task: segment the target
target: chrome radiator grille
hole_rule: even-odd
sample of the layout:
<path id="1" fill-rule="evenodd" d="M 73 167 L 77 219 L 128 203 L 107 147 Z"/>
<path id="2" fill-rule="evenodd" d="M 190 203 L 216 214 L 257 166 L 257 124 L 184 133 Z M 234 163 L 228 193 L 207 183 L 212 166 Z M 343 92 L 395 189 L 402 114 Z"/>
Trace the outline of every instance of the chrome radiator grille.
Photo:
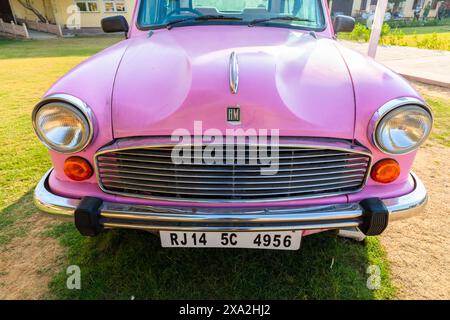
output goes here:
<path id="1" fill-rule="evenodd" d="M 370 164 L 370 156 L 362 152 L 324 148 L 297 147 L 291 145 L 279 147 L 279 168 L 275 175 L 261 175 L 262 164 L 247 161 L 242 165 L 238 158 L 231 164 L 229 160 L 223 164 L 194 164 L 194 152 L 192 152 L 192 164 L 173 164 L 171 156 L 173 146 L 159 146 L 141 147 L 100 151 L 96 156 L 97 175 L 100 187 L 108 193 L 141 198 L 196 201 L 237 202 L 287 200 L 312 198 L 356 192 L 363 187 Z M 244 159 L 249 160 L 252 156 L 247 146 Z"/>

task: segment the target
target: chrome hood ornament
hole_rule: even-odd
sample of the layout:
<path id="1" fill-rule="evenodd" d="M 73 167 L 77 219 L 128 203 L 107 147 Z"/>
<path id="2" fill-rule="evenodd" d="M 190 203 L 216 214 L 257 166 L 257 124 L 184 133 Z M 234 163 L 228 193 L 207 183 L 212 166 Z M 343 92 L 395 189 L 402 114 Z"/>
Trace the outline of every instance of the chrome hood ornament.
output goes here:
<path id="1" fill-rule="evenodd" d="M 239 82 L 239 74 L 238 61 L 236 52 L 232 52 L 230 58 L 230 89 L 233 94 L 236 94 L 238 90 Z"/>

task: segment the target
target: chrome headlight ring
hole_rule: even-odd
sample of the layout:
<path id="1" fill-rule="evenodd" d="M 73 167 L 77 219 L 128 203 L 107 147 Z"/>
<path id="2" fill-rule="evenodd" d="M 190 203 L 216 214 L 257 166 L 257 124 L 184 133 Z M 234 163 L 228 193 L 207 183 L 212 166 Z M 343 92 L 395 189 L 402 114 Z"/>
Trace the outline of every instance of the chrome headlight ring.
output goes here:
<path id="1" fill-rule="evenodd" d="M 373 116 L 368 127 L 368 135 L 374 145 L 381 151 L 386 154 L 395 156 L 398 155 L 407 154 L 418 149 L 423 142 L 427 139 L 431 131 L 433 122 L 433 114 L 431 108 L 426 103 L 416 98 L 404 97 L 391 100 L 378 109 Z M 427 122 L 423 124 L 425 128 L 419 128 L 424 130 L 423 134 L 420 137 L 415 144 L 403 148 L 397 145 L 397 151 L 394 150 L 393 144 L 389 147 L 380 140 L 380 136 L 389 136 L 391 142 L 395 142 L 395 134 L 390 132 L 382 134 L 381 135 L 380 130 L 385 129 L 387 124 L 397 116 L 401 116 L 404 112 L 403 118 L 409 112 L 426 118 Z M 408 131 L 401 126 L 397 128 L 397 134 L 403 130 L 403 136 L 399 140 L 408 135 L 404 133 Z"/>
<path id="2" fill-rule="evenodd" d="M 66 154 L 76 153 L 85 149 L 92 141 L 94 134 L 94 126 L 95 120 L 94 115 L 90 107 L 85 102 L 78 98 L 67 94 L 55 94 L 46 97 L 35 106 L 32 113 L 32 123 L 36 134 L 43 144 L 48 148 L 59 153 Z M 72 112 L 75 117 L 85 124 L 82 131 L 84 135 L 81 143 L 72 148 L 66 148 L 63 146 L 58 146 L 50 142 L 48 136 L 45 135 L 37 122 L 38 113 L 43 107 L 60 102 L 62 108 L 68 113 Z"/>

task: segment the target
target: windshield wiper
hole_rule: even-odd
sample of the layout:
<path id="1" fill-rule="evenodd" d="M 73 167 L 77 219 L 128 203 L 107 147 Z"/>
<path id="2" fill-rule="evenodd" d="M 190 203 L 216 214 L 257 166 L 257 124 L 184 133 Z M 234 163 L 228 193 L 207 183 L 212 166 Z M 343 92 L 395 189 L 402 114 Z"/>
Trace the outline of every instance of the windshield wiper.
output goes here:
<path id="1" fill-rule="evenodd" d="M 276 20 L 295 21 L 309 22 L 313 22 L 312 20 L 300 18 L 292 16 L 277 16 L 279 17 L 274 17 L 262 19 L 255 19 L 249 22 L 248 26 L 253 26 L 257 24 L 271 21 Z"/>
<path id="2" fill-rule="evenodd" d="M 190 17 L 188 18 L 180 19 L 172 21 L 166 24 L 166 28 L 170 30 L 171 29 L 172 29 L 174 25 L 185 22 L 194 21 L 200 21 L 221 20 L 227 20 L 240 21 L 243 19 L 241 18 L 229 16 L 228 17 L 223 15 L 204 15 L 202 16 Z"/>

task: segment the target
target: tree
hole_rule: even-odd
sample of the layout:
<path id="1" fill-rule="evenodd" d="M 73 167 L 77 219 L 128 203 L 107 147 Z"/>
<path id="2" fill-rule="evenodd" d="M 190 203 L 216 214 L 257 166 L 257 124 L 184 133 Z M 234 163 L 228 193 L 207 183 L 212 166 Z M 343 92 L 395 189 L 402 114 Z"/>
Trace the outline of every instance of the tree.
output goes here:
<path id="1" fill-rule="evenodd" d="M 41 22 L 46 23 L 48 22 L 48 19 L 36 9 L 33 5 L 30 0 L 18 0 L 18 1 L 22 6 L 28 10 L 32 11 L 38 18 Z"/>

